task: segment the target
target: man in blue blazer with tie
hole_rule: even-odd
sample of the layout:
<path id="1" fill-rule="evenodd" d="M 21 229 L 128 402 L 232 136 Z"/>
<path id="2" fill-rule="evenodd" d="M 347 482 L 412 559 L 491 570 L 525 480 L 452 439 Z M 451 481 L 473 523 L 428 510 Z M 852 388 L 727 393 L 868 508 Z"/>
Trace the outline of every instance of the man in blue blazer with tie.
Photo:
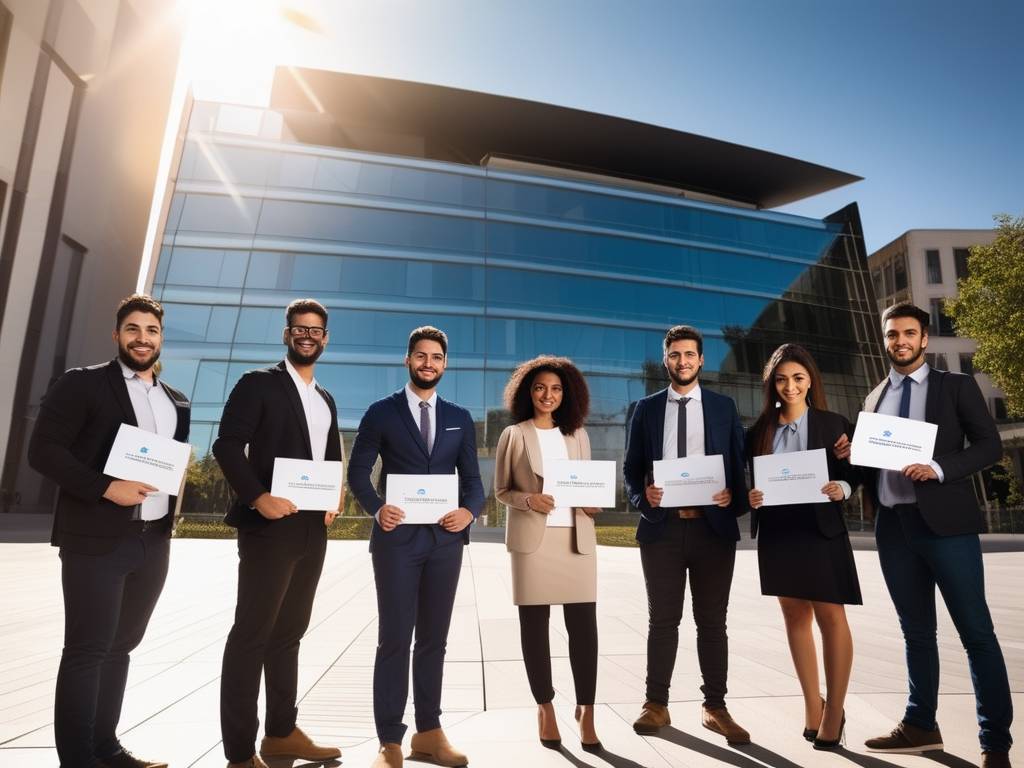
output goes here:
<path id="1" fill-rule="evenodd" d="M 410 758 L 446 766 L 466 766 L 468 758 L 450 746 L 440 726 L 442 677 L 446 643 L 462 560 L 463 546 L 469 543 L 469 526 L 482 510 L 485 498 L 478 466 L 474 423 L 469 412 L 435 394 L 447 363 L 448 336 L 436 327 L 424 326 L 412 331 L 405 360 L 410 381 L 403 389 L 370 405 L 360 424 L 348 470 L 348 484 L 366 513 L 375 517 L 370 543 L 378 601 L 379 631 L 373 683 L 375 723 L 381 747 L 373 768 L 396 768 L 402 765 L 401 741 L 407 728 L 402 721 L 408 695 L 409 653 L 414 631 L 413 676 L 416 732 L 412 738 Z M 459 507 L 447 513 L 435 525 L 403 524 L 404 510 L 385 503 L 387 477 L 392 474 L 449 474 L 458 473 Z M 370 475 L 378 456 L 382 459 L 379 488 L 374 488 Z"/>
<path id="2" fill-rule="evenodd" d="M 697 655 L 703 681 L 702 724 L 735 745 L 750 742 L 749 733 L 733 720 L 725 705 L 728 656 L 726 618 L 739 530 L 735 519 L 748 508 L 744 468 L 744 436 L 734 400 L 702 387 L 698 379 L 704 363 L 702 334 L 694 327 L 682 325 L 668 329 L 663 343 L 664 363 L 671 382 L 668 388 L 638 401 L 630 419 L 624 468 L 625 489 L 630 502 L 641 514 L 637 532 L 649 606 L 646 701 L 633 729 L 640 734 L 652 734 L 671 723 L 668 708 L 670 683 L 676 655 L 686 581 L 689 574 L 694 621 L 697 628 Z M 723 457 L 726 485 L 715 494 L 712 505 L 687 508 L 662 508 L 663 489 L 653 485 L 652 471 L 655 460 L 719 454 Z"/>

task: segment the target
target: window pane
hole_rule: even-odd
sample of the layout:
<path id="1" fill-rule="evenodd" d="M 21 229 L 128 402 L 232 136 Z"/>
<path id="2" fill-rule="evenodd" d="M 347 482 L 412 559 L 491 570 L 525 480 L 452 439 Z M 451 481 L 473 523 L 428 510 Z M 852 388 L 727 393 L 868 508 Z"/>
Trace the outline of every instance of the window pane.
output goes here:
<path id="1" fill-rule="evenodd" d="M 954 248 L 954 260 L 955 272 L 957 280 L 967 279 L 968 275 L 968 265 L 969 249 L 965 248 Z"/>
<path id="2" fill-rule="evenodd" d="M 973 357 L 973 353 L 959 353 L 960 372 L 969 375 L 974 375 Z"/>
<path id="3" fill-rule="evenodd" d="M 926 250 L 926 258 L 927 280 L 929 284 L 937 284 L 942 282 L 941 266 L 940 259 L 940 254 L 938 250 Z"/>

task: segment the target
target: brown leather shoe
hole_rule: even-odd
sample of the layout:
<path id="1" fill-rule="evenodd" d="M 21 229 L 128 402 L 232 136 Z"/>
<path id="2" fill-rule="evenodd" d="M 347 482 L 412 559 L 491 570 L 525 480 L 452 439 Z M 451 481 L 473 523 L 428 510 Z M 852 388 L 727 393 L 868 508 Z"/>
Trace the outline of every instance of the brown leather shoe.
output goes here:
<path id="1" fill-rule="evenodd" d="M 247 761 L 232 763 L 228 763 L 227 768 L 268 768 L 265 762 L 257 755 L 255 755 Z"/>
<path id="2" fill-rule="evenodd" d="M 402 768 L 403 764 L 403 757 L 400 743 L 382 743 L 377 757 L 370 768 Z"/>
<path id="3" fill-rule="evenodd" d="M 259 753 L 266 758 L 287 758 L 320 761 L 338 758 L 342 755 L 339 748 L 316 745 L 300 728 L 295 727 L 291 733 L 285 737 L 265 736 L 261 742 Z"/>
<path id="4" fill-rule="evenodd" d="M 985 751 L 982 756 L 982 768 L 1011 768 L 1008 752 L 991 752 Z"/>
<path id="5" fill-rule="evenodd" d="M 411 750 L 408 756 L 409 760 L 433 763 L 448 768 L 457 768 L 468 765 L 468 757 L 454 749 L 447 739 L 441 727 L 430 730 L 416 733 L 411 738 Z"/>
<path id="6" fill-rule="evenodd" d="M 667 706 L 651 701 L 647 701 L 643 706 L 642 712 L 633 725 L 634 730 L 637 734 L 646 735 L 655 734 L 663 727 L 671 724 L 671 720 Z"/>
<path id="7" fill-rule="evenodd" d="M 706 728 L 724 736 L 728 744 L 750 744 L 750 736 L 748 732 L 734 721 L 725 706 L 718 708 L 702 708 L 702 725 Z"/>

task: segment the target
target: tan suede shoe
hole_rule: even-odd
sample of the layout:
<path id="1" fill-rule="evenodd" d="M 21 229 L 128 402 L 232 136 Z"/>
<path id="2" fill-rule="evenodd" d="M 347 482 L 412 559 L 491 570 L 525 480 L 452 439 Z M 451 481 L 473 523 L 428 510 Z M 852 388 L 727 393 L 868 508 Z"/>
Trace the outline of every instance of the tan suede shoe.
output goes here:
<path id="1" fill-rule="evenodd" d="M 750 744 L 750 733 L 735 722 L 725 707 L 710 709 L 702 707 L 702 725 L 706 728 L 724 736 L 728 744 Z"/>
<path id="2" fill-rule="evenodd" d="M 442 729 L 437 728 L 427 731 L 415 733 L 411 740 L 411 751 L 408 757 L 409 760 L 428 762 L 448 768 L 457 768 L 468 765 L 468 757 L 454 749 L 448 741 Z"/>
<path id="3" fill-rule="evenodd" d="M 287 737 L 278 737 L 266 736 L 261 742 L 259 753 L 266 758 L 289 758 L 313 761 L 322 761 L 341 757 L 341 752 L 339 748 L 316 745 L 300 728 L 296 727 Z"/>
<path id="4" fill-rule="evenodd" d="M 403 764 L 403 757 L 400 743 L 382 743 L 377 757 L 370 768 L 402 768 Z"/>
<path id="5" fill-rule="evenodd" d="M 259 755 L 254 755 L 253 757 L 246 761 L 234 763 L 228 763 L 226 768 L 268 768 L 265 762 L 261 759 Z"/>
<path id="6" fill-rule="evenodd" d="M 651 701 L 647 701 L 644 705 L 641 713 L 633 725 L 634 731 L 639 734 L 644 735 L 656 734 L 663 727 L 671 724 L 671 720 L 667 706 Z"/>

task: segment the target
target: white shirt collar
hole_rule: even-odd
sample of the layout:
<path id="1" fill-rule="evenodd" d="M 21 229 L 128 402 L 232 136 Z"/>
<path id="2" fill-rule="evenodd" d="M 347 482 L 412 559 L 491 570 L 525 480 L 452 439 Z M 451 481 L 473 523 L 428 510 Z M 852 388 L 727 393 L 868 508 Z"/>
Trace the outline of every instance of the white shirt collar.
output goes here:
<path id="1" fill-rule="evenodd" d="M 405 388 L 405 392 L 409 406 L 415 410 L 419 408 L 419 403 L 424 402 L 411 388 L 411 384 L 406 384 Z M 431 396 L 425 401 L 430 405 L 431 409 L 436 409 L 437 393 L 435 388 L 432 392 Z"/>
<path id="2" fill-rule="evenodd" d="M 686 395 L 681 395 L 670 386 L 667 388 L 668 398 L 671 400 L 678 400 L 687 397 L 698 402 L 701 402 L 702 398 L 700 385 L 698 384 Z"/>
<path id="3" fill-rule="evenodd" d="M 923 383 L 928 377 L 930 370 L 929 364 L 925 363 L 908 376 L 918 384 Z M 890 369 L 890 385 L 894 387 L 901 385 L 907 375 L 898 373 L 895 369 Z"/>
<path id="4" fill-rule="evenodd" d="M 302 387 L 311 387 L 315 388 L 318 384 L 314 376 L 308 385 L 298 372 L 289 359 L 286 357 L 284 361 L 285 363 L 286 369 L 298 385 Z"/>
<path id="5" fill-rule="evenodd" d="M 157 382 L 157 377 L 155 373 L 154 374 L 152 383 L 147 381 L 137 374 L 139 373 L 127 366 L 122 360 L 118 359 L 118 363 L 121 369 L 123 377 L 127 380 L 131 380 L 137 378 L 148 386 L 156 386 Z"/>

